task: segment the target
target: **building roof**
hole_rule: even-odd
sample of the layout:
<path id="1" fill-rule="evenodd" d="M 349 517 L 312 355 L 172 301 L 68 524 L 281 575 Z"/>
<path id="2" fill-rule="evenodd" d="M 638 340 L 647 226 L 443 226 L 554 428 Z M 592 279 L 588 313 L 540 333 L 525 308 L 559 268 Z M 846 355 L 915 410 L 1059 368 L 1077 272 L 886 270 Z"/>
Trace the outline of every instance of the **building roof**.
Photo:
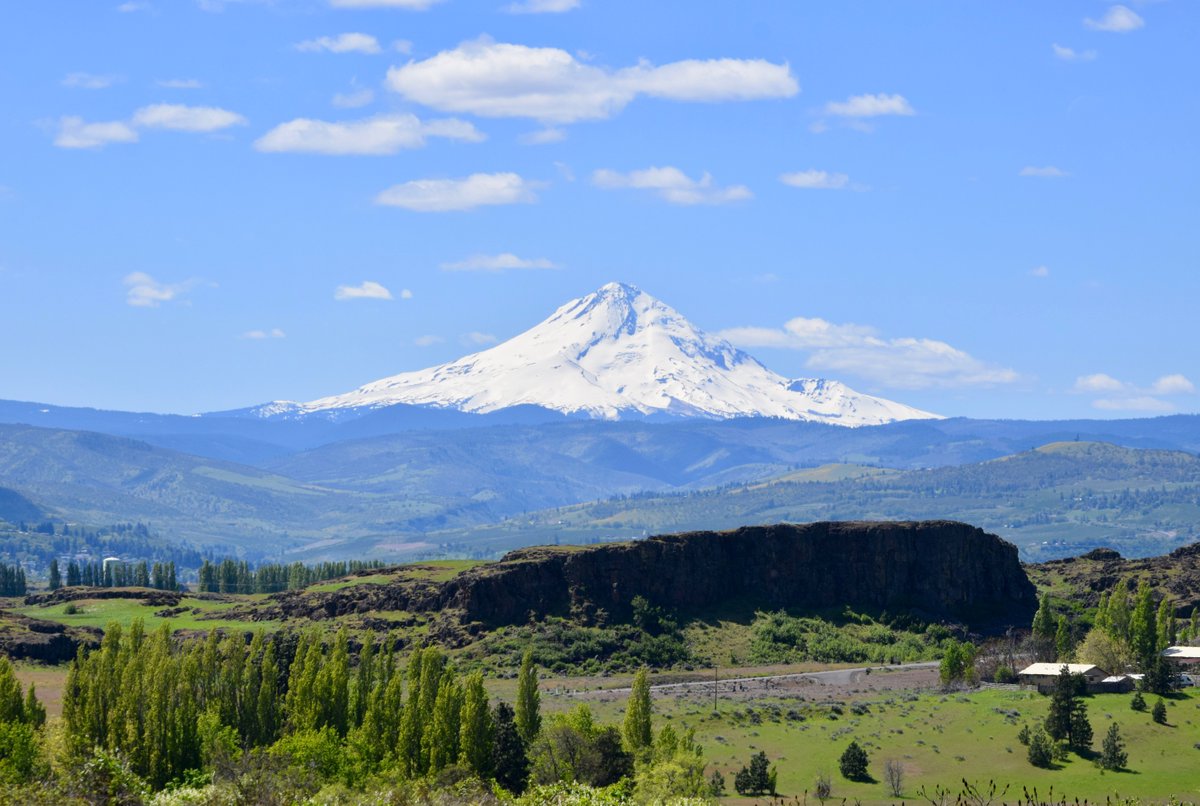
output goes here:
<path id="1" fill-rule="evenodd" d="M 1200 646 L 1171 646 L 1162 651 L 1162 657 L 1170 659 L 1181 659 L 1200 660 Z"/>
<path id="2" fill-rule="evenodd" d="M 1038 663 L 1034 663 L 1019 672 L 1019 676 L 1056 676 L 1060 674 L 1063 667 L 1067 668 L 1070 674 L 1086 674 L 1098 672 L 1107 675 L 1095 665 L 1091 664 Z"/>

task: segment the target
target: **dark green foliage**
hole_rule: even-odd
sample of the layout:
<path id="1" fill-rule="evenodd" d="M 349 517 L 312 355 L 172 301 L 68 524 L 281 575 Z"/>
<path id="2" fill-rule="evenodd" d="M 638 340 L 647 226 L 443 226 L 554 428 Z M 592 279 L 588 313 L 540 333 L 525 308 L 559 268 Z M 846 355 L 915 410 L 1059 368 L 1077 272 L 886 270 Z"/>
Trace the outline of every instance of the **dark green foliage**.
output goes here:
<path id="1" fill-rule="evenodd" d="M 636 756 L 650 747 L 653 739 L 652 716 L 652 706 L 648 673 L 644 667 L 636 673 L 633 681 L 622 728 L 626 748 Z"/>
<path id="2" fill-rule="evenodd" d="M 1159 724 L 1167 724 L 1167 712 L 1164 700 L 1160 697 L 1156 702 L 1151 712 L 1153 721 Z"/>
<path id="3" fill-rule="evenodd" d="M 538 673 L 534 664 L 532 651 L 527 650 L 522 659 L 518 676 L 515 718 L 518 731 L 527 746 L 532 744 L 541 728 L 540 704 L 540 694 L 538 688 Z"/>
<path id="4" fill-rule="evenodd" d="M 527 747 L 517 728 L 514 710 L 508 703 L 499 702 L 493 710 L 494 736 L 491 765 L 497 782 L 511 792 L 519 794 L 524 790 L 529 774 L 529 762 L 527 754 Z"/>
<path id="5" fill-rule="evenodd" d="M 1088 720 L 1086 704 L 1079 695 L 1080 684 L 1078 676 L 1071 675 L 1065 665 L 1056 681 L 1045 723 L 1045 732 L 1055 741 L 1064 741 L 1073 748 L 1082 749 L 1089 747 L 1093 737 L 1092 729 Z"/>
<path id="6" fill-rule="evenodd" d="M 940 680 L 943 687 L 950 687 L 960 685 L 969 685 L 978 681 L 975 667 L 976 649 L 973 644 L 966 642 L 961 643 L 953 639 L 947 639 L 939 669 Z"/>
<path id="7" fill-rule="evenodd" d="M 719 797 L 725 794 L 726 783 L 724 776 L 720 771 L 714 769 L 709 779 L 710 793 L 713 797 Z"/>
<path id="8" fill-rule="evenodd" d="M 743 795 L 761 795 L 771 791 L 770 765 L 765 752 L 760 751 L 751 757 L 748 766 L 741 768 L 734 778 L 735 791 Z"/>
<path id="9" fill-rule="evenodd" d="M 1131 709 L 1135 711 L 1145 711 L 1147 707 L 1145 700 L 1141 691 L 1136 691 L 1131 699 L 1130 704 Z"/>
<path id="10" fill-rule="evenodd" d="M 932 626 L 919 633 L 920 625 L 897 625 L 893 627 L 865 615 L 857 614 L 847 610 L 836 621 L 809 615 L 793 616 L 784 611 L 757 613 L 752 626 L 751 663 L 794 663 L 806 661 L 868 663 L 891 663 L 920 660 L 937 657 L 939 649 L 948 642 L 948 632 Z"/>
<path id="11" fill-rule="evenodd" d="M 1017 738 L 1020 743 L 1027 746 L 1030 744 L 1031 738 L 1031 733 L 1028 724 L 1023 724 L 1021 729 L 1018 733 Z"/>
<path id="12" fill-rule="evenodd" d="M 594 786 L 606 786 L 632 774 L 634 767 L 634 757 L 624 749 L 621 733 L 616 727 L 596 725 L 586 705 L 581 705 L 567 714 L 554 717 L 538 736 L 530 752 L 532 779 L 538 783 L 553 783 L 559 781 L 575 781 Z"/>
<path id="13" fill-rule="evenodd" d="M 19 565 L 0 564 L 0 596 L 20 596 L 26 594 L 26 579 L 24 571 Z"/>
<path id="14" fill-rule="evenodd" d="M 1117 724 L 1113 722 L 1110 726 L 1103 742 L 1099 763 L 1102 768 L 1109 770 L 1119 770 L 1124 768 L 1128 760 L 1128 755 Z"/>
<path id="15" fill-rule="evenodd" d="M 1030 737 L 1027 755 L 1029 761 L 1032 765 L 1043 768 L 1050 768 L 1054 761 L 1054 752 L 1052 740 L 1043 730 L 1039 729 Z"/>
<path id="16" fill-rule="evenodd" d="M 198 571 L 198 591 L 205 592 L 238 593 L 244 594 L 271 593 L 304 588 L 322 581 L 346 576 L 357 571 L 381 568 L 385 565 L 379 560 L 326 562 L 311 566 L 298 562 L 287 564 L 262 564 L 253 569 L 246 561 L 225 558 L 216 563 L 204 560 Z"/>
<path id="17" fill-rule="evenodd" d="M 840 757 L 839 762 L 839 769 L 844 777 L 851 780 L 862 781 L 870 780 L 868 772 L 868 754 L 856 741 L 852 741 Z"/>
<path id="18" fill-rule="evenodd" d="M 49 567 L 48 582 L 48 586 L 49 590 L 56 590 L 62 586 L 62 580 L 57 558 L 52 559 Z"/>

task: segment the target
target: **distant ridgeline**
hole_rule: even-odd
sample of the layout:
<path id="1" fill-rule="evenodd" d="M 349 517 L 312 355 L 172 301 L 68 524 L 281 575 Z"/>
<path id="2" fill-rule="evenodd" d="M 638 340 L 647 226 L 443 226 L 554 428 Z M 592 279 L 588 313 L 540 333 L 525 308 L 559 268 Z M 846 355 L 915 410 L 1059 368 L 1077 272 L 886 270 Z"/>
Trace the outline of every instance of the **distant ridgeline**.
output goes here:
<path id="1" fill-rule="evenodd" d="M 353 572 L 385 567 L 381 560 L 326 562 L 311 566 L 298 562 L 287 564 L 262 564 L 253 569 L 248 562 L 226 558 L 215 564 L 205 559 L 199 570 L 198 591 L 203 592 L 236 593 L 242 594 L 269 593 L 300 589 L 321 581 L 343 577 Z"/>
<path id="2" fill-rule="evenodd" d="M 731 606 L 770 610 L 846 608 L 962 623 L 981 629 L 1028 623 L 1037 607 L 1035 590 L 1018 561 L 1016 547 L 973 526 L 949 521 L 916 522 L 838 522 L 750 527 L 724 532 L 697 532 L 653 537 L 635 542 L 583 547 L 541 547 L 513 551 L 498 562 L 474 567 L 447 581 L 398 581 L 387 585 L 355 587 L 317 594 L 288 594 L 273 600 L 283 616 L 298 615 L 318 607 L 332 616 L 372 609 L 453 613 L 463 624 L 514 625 L 549 615 L 568 615 L 585 620 L 629 619 L 635 597 L 684 615 Z"/>

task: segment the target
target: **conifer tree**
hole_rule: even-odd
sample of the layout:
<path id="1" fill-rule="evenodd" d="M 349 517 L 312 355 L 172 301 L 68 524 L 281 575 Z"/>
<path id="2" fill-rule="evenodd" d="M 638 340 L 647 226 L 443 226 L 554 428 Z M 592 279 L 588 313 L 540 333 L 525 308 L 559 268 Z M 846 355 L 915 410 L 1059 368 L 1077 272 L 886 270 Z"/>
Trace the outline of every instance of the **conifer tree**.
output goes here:
<path id="1" fill-rule="evenodd" d="M 1156 612 L 1149 583 L 1143 580 L 1136 594 L 1134 607 L 1129 624 L 1129 637 L 1131 648 L 1141 671 L 1147 672 L 1154 663 L 1157 655 L 1158 634 Z"/>
<path id="2" fill-rule="evenodd" d="M 55 558 L 50 561 L 48 586 L 50 590 L 56 590 L 62 586 L 62 581 L 57 558 Z"/>
<path id="3" fill-rule="evenodd" d="M 1113 722 L 1110 726 L 1103 742 L 1101 756 L 1099 762 L 1101 767 L 1108 770 L 1119 770 L 1124 768 L 1128 760 L 1128 755 L 1117 724 Z"/>
<path id="4" fill-rule="evenodd" d="M 497 782 L 509 792 L 519 794 L 524 790 L 529 772 L 528 750 L 517 727 L 513 708 L 508 703 L 498 702 L 493 712 L 494 730 L 493 751 L 491 765 Z"/>
<path id="5" fill-rule="evenodd" d="M 518 676 L 515 714 L 516 724 L 521 736 L 527 747 L 532 745 L 541 729 L 540 702 L 537 670 L 533 663 L 532 651 L 527 650 L 523 656 Z"/>

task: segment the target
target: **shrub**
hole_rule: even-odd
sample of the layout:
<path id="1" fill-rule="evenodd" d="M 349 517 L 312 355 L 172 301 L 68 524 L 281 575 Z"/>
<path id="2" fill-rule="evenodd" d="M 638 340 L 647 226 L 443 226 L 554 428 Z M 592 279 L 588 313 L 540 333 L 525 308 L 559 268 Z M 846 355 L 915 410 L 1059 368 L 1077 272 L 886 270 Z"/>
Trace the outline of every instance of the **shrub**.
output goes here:
<path id="1" fill-rule="evenodd" d="M 1165 703 L 1163 699 L 1159 697 L 1154 706 L 1152 712 L 1152 717 L 1153 721 L 1159 724 L 1167 724 L 1167 715 Z"/>
<path id="2" fill-rule="evenodd" d="M 1144 698 L 1141 691 L 1136 691 L 1130 703 L 1131 708 L 1136 711 L 1145 711 L 1147 708 Z"/>
<path id="3" fill-rule="evenodd" d="M 1039 730 L 1030 737 L 1028 748 L 1028 760 L 1032 765 L 1043 768 L 1050 768 L 1053 763 L 1053 747 L 1050 739 L 1043 730 Z"/>
<path id="4" fill-rule="evenodd" d="M 849 780 L 864 781 L 869 780 L 868 769 L 869 758 L 867 753 L 856 741 L 852 741 L 840 757 L 839 766 L 842 775 Z"/>

